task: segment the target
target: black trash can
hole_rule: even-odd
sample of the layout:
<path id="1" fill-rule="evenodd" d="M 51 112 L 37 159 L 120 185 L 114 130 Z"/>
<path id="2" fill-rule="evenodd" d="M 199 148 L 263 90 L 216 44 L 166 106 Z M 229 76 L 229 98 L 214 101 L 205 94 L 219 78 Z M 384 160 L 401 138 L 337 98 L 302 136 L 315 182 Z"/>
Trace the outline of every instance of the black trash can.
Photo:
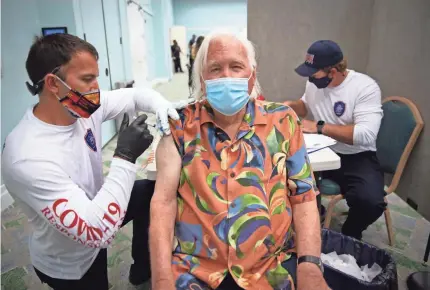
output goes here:
<path id="1" fill-rule="evenodd" d="M 324 265 L 324 277 L 330 288 L 334 290 L 346 289 L 351 290 L 398 290 L 397 273 L 396 265 L 394 260 L 388 252 L 371 245 L 355 239 L 327 229 L 322 229 L 322 253 L 327 254 L 335 252 L 339 255 L 344 254 L 348 254 L 354 257 L 360 267 L 367 264 L 370 268 L 375 262 L 382 268 L 382 272 L 378 275 L 370 282 L 361 280 L 335 269 L 328 265 Z"/>

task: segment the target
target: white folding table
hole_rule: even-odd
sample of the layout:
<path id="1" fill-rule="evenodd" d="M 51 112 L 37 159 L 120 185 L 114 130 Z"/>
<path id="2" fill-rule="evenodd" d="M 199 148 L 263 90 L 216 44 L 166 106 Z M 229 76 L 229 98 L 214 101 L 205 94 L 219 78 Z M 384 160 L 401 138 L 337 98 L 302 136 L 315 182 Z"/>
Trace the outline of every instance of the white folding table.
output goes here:
<path id="1" fill-rule="evenodd" d="M 316 178 L 317 186 L 319 187 L 321 179 L 321 175 L 319 175 L 320 172 L 339 169 L 341 165 L 340 157 L 332 150 L 328 147 L 308 154 L 311 165 L 314 172 L 314 177 Z M 318 194 L 316 199 L 317 201 L 317 206 L 321 215 L 321 194 Z"/>
<path id="2" fill-rule="evenodd" d="M 338 169 L 341 167 L 340 157 L 332 150 L 328 147 L 308 154 L 311 165 L 314 172 L 319 172 Z"/>

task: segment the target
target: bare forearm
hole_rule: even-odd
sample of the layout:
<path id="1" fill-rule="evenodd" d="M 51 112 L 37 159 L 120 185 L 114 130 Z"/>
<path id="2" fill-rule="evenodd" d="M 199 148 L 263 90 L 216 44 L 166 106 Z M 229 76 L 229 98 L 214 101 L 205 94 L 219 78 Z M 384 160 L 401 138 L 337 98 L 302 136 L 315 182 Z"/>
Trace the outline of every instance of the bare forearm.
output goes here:
<path id="1" fill-rule="evenodd" d="M 297 257 L 308 255 L 320 257 L 321 253 L 321 245 L 320 222 L 319 215 L 316 204 L 316 200 L 299 204 L 293 206 L 293 219 L 296 232 Z M 297 283 L 298 289 L 303 290 L 320 289 L 324 290 L 328 288 L 321 271 L 316 264 L 308 263 L 302 263 L 298 265 L 297 272 Z"/>
<path id="2" fill-rule="evenodd" d="M 307 110 L 305 103 L 301 100 L 298 100 L 294 101 L 286 101 L 285 104 L 293 109 L 298 116 L 302 118 L 306 117 L 307 113 L 308 113 Z"/>
<path id="3" fill-rule="evenodd" d="M 354 125 L 341 125 L 325 124 L 322 131 L 323 135 L 329 136 L 330 137 L 338 141 L 346 144 L 353 145 L 354 141 L 353 142 L 354 132 Z"/>
<path id="4" fill-rule="evenodd" d="M 293 206 L 293 216 L 294 226 L 296 233 L 297 256 L 310 255 L 319 257 L 321 252 L 321 244 L 320 221 L 319 215 L 315 199 L 314 201 L 304 202 L 306 203 L 297 204 Z"/>
<path id="5" fill-rule="evenodd" d="M 152 290 L 175 290 L 175 284 L 172 271 L 172 246 L 174 234 L 174 226 L 177 209 L 177 192 L 179 183 L 181 168 L 181 158 L 175 146 L 174 139 L 170 135 L 162 138 L 159 143 L 156 152 L 156 157 L 157 177 L 154 194 L 151 201 L 151 208 L 149 237 L 152 278 Z"/>
<path id="6" fill-rule="evenodd" d="M 150 253 L 152 277 L 153 285 L 163 280 L 167 280 L 173 282 L 173 278 L 171 269 L 172 251 L 174 231 L 174 224 L 176 213 L 176 208 L 177 204 L 176 199 L 169 201 L 159 201 L 153 200 L 151 203 L 151 221 L 149 233 Z"/>

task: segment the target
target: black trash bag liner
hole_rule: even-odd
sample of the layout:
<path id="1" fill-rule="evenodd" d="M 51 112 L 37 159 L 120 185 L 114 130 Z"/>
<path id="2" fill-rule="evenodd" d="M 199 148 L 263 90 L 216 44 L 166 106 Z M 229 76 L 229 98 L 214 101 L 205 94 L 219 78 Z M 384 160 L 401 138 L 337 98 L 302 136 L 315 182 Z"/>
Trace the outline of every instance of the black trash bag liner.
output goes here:
<path id="1" fill-rule="evenodd" d="M 322 229 L 322 253 L 327 254 L 335 252 L 339 255 L 344 254 L 348 254 L 352 256 L 356 259 L 358 266 L 362 267 L 367 264 L 370 268 L 375 262 L 382 268 L 382 272 L 378 275 L 370 282 L 363 281 L 340 271 L 328 265 L 324 265 L 324 277 L 329 286 L 334 290 L 346 289 L 349 290 L 398 290 L 397 273 L 396 265 L 394 260 L 388 252 L 371 245 L 355 239 L 327 229 Z"/>

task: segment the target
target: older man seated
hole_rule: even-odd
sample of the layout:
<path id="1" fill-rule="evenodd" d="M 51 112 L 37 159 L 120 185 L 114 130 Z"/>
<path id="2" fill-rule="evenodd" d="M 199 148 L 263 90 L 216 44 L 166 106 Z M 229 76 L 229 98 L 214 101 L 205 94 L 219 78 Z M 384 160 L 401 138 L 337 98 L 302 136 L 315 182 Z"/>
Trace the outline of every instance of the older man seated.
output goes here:
<path id="1" fill-rule="evenodd" d="M 249 41 L 228 33 L 215 33 L 206 37 L 196 57 L 194 71 L 195 96 L 200 101 L 187 107 L 180 113 L 181 119 L 171 125 L 172 135 L 161 140 L 156 152 L 157 168 L 157 178 L 155 192 L 151 202 L 150 246 L 153 290 L 178 289 L 295 289 L 295 283 L 301 289 L 327 289 L 320 267 L 320 250 L 321 244 L 319 218 L 315 200 L 314 181 L 297 116 L 291 108 L 281 104 L 264 102 L 254 99 L 260 93 L 257 79 L 255 53 L 253 46 Z"/>

